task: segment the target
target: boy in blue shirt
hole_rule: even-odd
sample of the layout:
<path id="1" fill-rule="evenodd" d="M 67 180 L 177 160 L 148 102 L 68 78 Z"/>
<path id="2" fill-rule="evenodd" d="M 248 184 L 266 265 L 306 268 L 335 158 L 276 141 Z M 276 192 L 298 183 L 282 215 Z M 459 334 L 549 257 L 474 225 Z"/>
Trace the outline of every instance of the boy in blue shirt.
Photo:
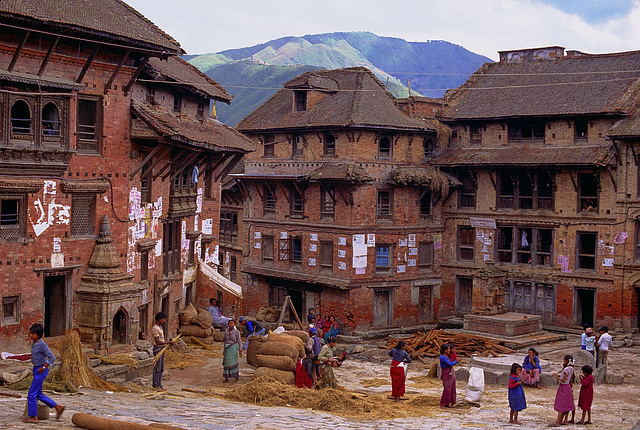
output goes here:
<path id="1" fill-rule="evenodd" d="M 29 339 L 31 340 L 31 359 L 33 367 L 33 381 L 28 393 L 28 413 L 29 417 L 21 420 L 27 423 L 38 423 L 37 412 L 37 401 L 39 400 L 51 408 L 55 408 L 56 412 L 56 419 L 59 420 L 65 408 L 64 406 L 58 404 L 43 394 L 42 390 L 42 386 L 49 372 L 49 368 L 55 361 L 55 357 L 42 338 L 44 331 L 42 324 L 36 323 L 30 327 Z"/>

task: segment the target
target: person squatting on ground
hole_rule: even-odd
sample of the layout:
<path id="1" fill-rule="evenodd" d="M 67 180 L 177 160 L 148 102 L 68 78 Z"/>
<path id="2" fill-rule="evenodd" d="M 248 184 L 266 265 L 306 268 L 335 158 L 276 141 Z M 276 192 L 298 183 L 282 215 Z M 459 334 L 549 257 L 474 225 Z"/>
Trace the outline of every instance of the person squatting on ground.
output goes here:
<path id="1" fill-rule="evenodd" d="M 575 413 L 575 407 L 572 389 L 572 385 L 575 378 L 573 357 L 570 355 L 564 355 L 563 369 L 560 374 L 553 373 L 553 377 L 559 381 L 559 384 L 554 403 L 554 408 L 558 413 L 556 421 L 549 426 L 553 427 L 566 424 L 569 412 Z M 573 423 L 573 419 L 568 422 Z"/>
<path id="2" fill-rule="evenodd" d="M 582 373 L 579 377 L 581 385 L 579 395 L 578 406 L 582 411 L 582 415 L 578 424 L 591 424 L 591 407 L 593 399 L 593 390 L 594 378 L 592 374 L 594 369 L 588 365 L 581 367 Z M 585 422 L 585 414 L 589 418 Z"/>
<path id="3" fill-rule="evenodd" d="M 248 347 L 249 342 L 248 337 L 254 335 L 264 335 L 266 331 L 264 327 L 256 321 L 252 321 L 248 320 L 245 316 L 240 316 L 239 321 L 241 325 L 246 326 L 248 331 L 247 338 L 243 345 L 243 349 L 246 350 Z"/>
<path id="4" fill-rule="evenodd" d="M 331 337 L 326 344 L 322 346 L 318 359 L 320 368 L 321 379 L 317 385 L 320 388 L 336 388 L 336 382 L 333 368 L 337 362 L 337 360 L 333 358 L 333 349 L 336 345 L 337 341 L 335 337 Z"/>
<path id="5" fill-rule="evenodd" d="M 38 423 L 37 404 L 38 400 L 42 401 L 47 406 L 56 410 L 56 419 L 59 420 L 66 407 L 58 404 L 43 394 L 42 387 L 45 380 L 49 372 L 49 368 L 55 361 L 55 357 L 43 339 L 44 328 L 41 324 L 37 323 L 30 327 L 29 339 L 31 342 L 31 356 L 33 376 L 33 380 L 29 390 L 27 399 L 28 413 L 28 417 L 21 420 L 27 423 Z"/>
<path id="6" fill-rule="evenodd" d="M 160 353 L 165 345 L 173 345 L 174 341 L 165 341 L 164 335 L 164 331 L 162 327 L 165 323 L 167 319 L 167 314 L 163 312 L 158 312 L 155 316 L 155 323 L 152 327 L 151 334 L 153 341 L 153 351 L 154 357 Z M 167 391 L 163 388 L 162 381 L 162 377 L 164 369 L 164 354 L 157 361 L 153 369 L 152 386 L 159 391 Z"/>
<path id="7" fill-rule="evenodd" d="M 540 362 L 537 351 L 533 348 L 529 348 L 527 356 L 524 358 L 520 375 L 520 379 L 523 384 L 534 386 L 537 388 L 541 388 L 539 383 L 541 370 Z"/>
<path id="8" fill-rule="evenodd" d="M 392 359 L 390 370 L 390 373 L 392 385 L 392 396 L 396 401 L 405 394 L 406 368 L 405 363 L 411 363 L 412 361 L 405 349 L 406 345 L 406 341 L 399 341 L 396 347 L 390 350 L 388 354 Z"/>
<path id="9" fill-rule="evenodd" d="M 456 382 L 455 373 L 453 367 L 454 365 L 458 364 L 457 357 L 454 346 L 450 344 L 443 344 L 441 348 L 440 365 L 442 372 L 441 378 L 443 383 L 443 391 L 440 402 L 441 407 L 453 407 L 456 402 Z"/>
<path id="10" fill-rule="evenodd" d="M 312 388 L 313 384 L 318 382 L 319 376 L 313 352 L 307 350 L 307 355 L 298 361 L 296 365 L 295 379 L 296 387 L 301 388 L 305 387 Z"/>
<path id="11" fill-rule="evenodd" d="M 242 357 L 242 342 L 240 332 L 236 329 L 234 320 L 229 320 L 228 325 L 228 330 L 225 331 L 223 345 L 223 372 L 224 382 L 228 382 L 229 378 L 235 378 L 235 381 L 238 382 L 239 374 L 238 356 Z"/>
<path id="12" fill-rule="evenodd" d="M 518 363 L 513 363 L 510 372 L 510 378 L 508 386 L 508 396 L 510 411 L 510 418 L 509 423 L 516 424 L 523 424 L 518 421 L 518 413 L 526 408 L 526 400 L 524 390 L 519 376 L 523 369 Z"/>

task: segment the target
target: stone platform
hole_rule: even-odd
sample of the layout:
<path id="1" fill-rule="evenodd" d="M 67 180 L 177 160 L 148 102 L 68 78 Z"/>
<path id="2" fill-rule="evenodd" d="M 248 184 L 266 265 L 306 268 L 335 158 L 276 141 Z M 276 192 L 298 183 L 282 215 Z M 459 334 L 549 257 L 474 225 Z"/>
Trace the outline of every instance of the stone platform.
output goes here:
<path id="1" fill-rule="evenodd" d="M 509 313 L 494 315 L 476 315 L 470 314 L 464 315 L 464 324 L 463 328 L 465 331 L 504 336 L 520 336 L 540 332 L 542 331 L 542 317 L 538 315 L 525 314 L 509 312 Z"/>
<path id="2" fill-rule="evenodd" d="M 522 363 L 524 358 L 524 354 L 513 354 L 509 355 L 505 355 L 497 357 L 482 357 L 475 355 L 471 356 L 469 367 L 478 367 L 489 370 L 504 372 L 509 372 L 511 367 L 512 363 Z M 540 365 L 543 372 L 551 372 L 551 364 L 549 361 L 540 359 Z"/>

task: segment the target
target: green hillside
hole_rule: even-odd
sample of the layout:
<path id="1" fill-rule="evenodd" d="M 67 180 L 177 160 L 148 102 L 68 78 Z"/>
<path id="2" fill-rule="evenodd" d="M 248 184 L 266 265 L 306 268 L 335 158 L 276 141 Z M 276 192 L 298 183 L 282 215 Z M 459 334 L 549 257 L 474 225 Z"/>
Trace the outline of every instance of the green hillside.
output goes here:
<path id="1" fill-rule="evenodd" d="M 189 57 L 189 61 L 225 87 L 229 93 L 236 95 L 230 106 L 217 106 L 219 119 L 232 126 L 265 101 L 288 80 L 307 70 L 328 69 L 362 66 L 371 69 L 396 97 L 407 97 L 408 91 L 405 85 L 409 80 L 413 95 L 423 95 L 431 97 L 441 97 L 447 89 L 458 87 L 479 67 L 490 59 L 473 53 L 460 46 L 443 41 L 409 42 L 399 38 L 381 37 L 369 32 L 351 32 L 347 33 L 330 33 L 297 37 L 285 37 L 254 46 Z"/>

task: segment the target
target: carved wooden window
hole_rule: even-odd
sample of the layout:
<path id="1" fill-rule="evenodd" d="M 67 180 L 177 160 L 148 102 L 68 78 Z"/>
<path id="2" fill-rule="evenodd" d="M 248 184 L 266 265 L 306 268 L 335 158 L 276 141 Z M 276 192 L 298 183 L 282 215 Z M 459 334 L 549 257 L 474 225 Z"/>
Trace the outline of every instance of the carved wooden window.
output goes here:
<path id="1" fill-rule="evenodd" d="M 320 209 L 321 218 L 328 218 L 333 219 L 335 211 L 335 187 L 329 186 L 321 186 L 321 194 Z"/>
<path id="2" fill-rule="evenodd" d="M 302 239 L 298 237 L 292 237 L 291 240 L 291 261 L 295 263 L 301 263 L 302 261 Z"/>
<path id="3" fill-rule="evenodd" d="M 418 252 L 418 267 L 420 271 L 428 272 L 433 271 L 433 265 L 434 245 L 432 241 L 425 241 L 419 243 Z"/>
<path id="4" fill-rule="evenodd" d="M 32 134 L 32 114 L 30 105 L 25 100 L 18 100 L 12 105 L 11 112 L 11 132 L 14 134 Z"/>
<path id="5" fill-rule="evenodd" d="M 265 213 L 271 213 L 271 214 L 275 213 L 276 205 L 276 201 L 274 189 L 272 184 L 264 184 L 263 189 L 263 194 L 264 198 L 263 205 L 263 209 Z"/>
<path id="6" fill-rule="evenodd" d="M 462 186 L 459 195 L 459 207 L 464 208 L 475 208 L 476 202 L 476 176 L 475 172 L 463 172 L 460 176 L 460 181 L 462 182 Z"/>
<path id="7" fill-rule="evenodd" d="M 178 95 L 174 95 L 173 111 L 177 113 L 180 113 L 182 109 L 182 96 Z"/>
<path id="8" fill-rule="evenodd" d="M 528 120 L 515 120 L 508 123 L 508 139 L 510 142 L 525 143 L 544 143 L 545 139 L 545 130 L 546 122 L 543 120 L 538 120 L 534 119 L 532 120 L 526 119 Z"/>
<path id="9" fill-rule="evenodd" d="M 292 184 L 289 191 L 290 195 L 290 217 L 299 219 L 304 217 L 304 202 L 303 197 L 296 187 Z"/>
<path id="10" fill-rule="evenodd" d="M 143 281 L 148 280 L 149 256 L 149 252 L 146 250 L 140 252 L 140 280 Z"/>
<path id="11" fill-rule="evenodd" d="M 584 118 L 576 118 L 574 121 L 574 136 L 576 142 L 588 142 L 588 120 Z"/>
<path id="12" fill-rule="evenodd" d="M 101 99 L 97 97 L 79 96 L 77 107 L 77 149 L 80 151 L 98 153 L 100 150 L 101 137 L 102 129 L 101 125 L 102 119 L 102 108 Z"/>
<path id="13" fill-rule="evenodd" d="M 465 227 L 459 227 L 458 232 L 458 260 L 467 260 L 472 261 L 474 260 L 475 246 L 475 228 Z"/>
<path id="14" fill-rule="evenodd" d="M 390 273 L 392 268 L 392 246 L 385 244 L 376 244 L 375 269 L 376 273 Z"/>
<path id="15" fill-rule="evenodd" d="M 378 157 L 381 159 L 392 159 L 392 145 L 393 137 L 385 135 L 379 138 L 378 145 Z"/>
<path id="16" fill-rule="evenodd" d="M 262 260 L 263 264 L 269 265 L 273 265 L 274 255 L 274 236 L 264 235 L 263 234 L 261 243 L 262 255 Z"/>
<path id="17" fill-rule="evenodd" d="M 152 177 L 152 172 L 149 168 L 151 163 L 146 163 L 141 170 L 140 177 L 140 181 L 141 203 L 152 203 L 152 186 L 153 182 Z M 141 153 L 141 158 L 145 159 L 148 154 L 144 153 Z"/>
<path id="18" fill-rule="evenodd" d="M 377 197 L 377 210 L 376 208 L 377 219 L 382 220 L 388 220 L 392 218 L 393 212 L 393 206 L 392 195 L 391 191 L 387 190 L 378 190 Z"/>
<path id="19" fill-rule="evenodd" d="M 553 230 L 549 229 L 534 227 L 504 226 L 499 226 L 497 230 L 497 261 L 501 263 L 537 265 L 546 266 L 552 266 L 553 240 Z"/>
<path id="20" fill-rule="evenodd" d="M 96 198 L 95 194 L 72 194 L 72 202 L 70 226 L 71 236 L 91 236 L 95 235 L 95 230 Z"/>
<path id="21" fill-rule="evenodd" d="M 433 157 L 435 150 L 435 139 L 431 136 L 427 137 L 425 137 L 423 141 L 423 159 L 426 160 L 430 159 Z"/>
<path id="22" fill-rule="evenodd" d="M 0 239 L 11 240 L 15 240 L 23 238 L 25 235 L 25 208 L 26 198 L 22 195 L 0 195 Z"/>
<path id="23" fill-rule="evenodd" d="M 43 136 L 60 136 L 61 130 L 61 122 L 60 111 L 57 105 L 52 102 L 48 102 L 44 107 L 42 111 L 42 130 Z"/>
<path id="24" fill-rule="evenodd" d="M 275 139 L 275 135 L 265 135 L 263 136 L 264 142 L 263 150 L 264 152 L 262 156 L 266 158 L 275 156 L 274 155 Z"/>
<path id="25" fill-rule="evenodd" d="M 173 273 L 177 273 L 180 269 L 181 236 L 181 219 L 172 219 L 165 222 L 163 228 L 163 274 L 167 276 Z"/>
<path id="26" fill-rule="evenodd" d="M 595 270 L 596 268 L 596 257 L 597 237 L 597 233 L 583 232 L 579 232 L 577 235 L 577 247 L 578 269 Z"/>
<path id="27" fill-rule="evenodd" d="M 336 152 L 336 142 L 334 134 L 330 132 L 326 132 L 325 134 L 324 132 L 324 155 L 327 156 L 335 156 Z"/>
<path id="28" fill-rule="evenodd" d="M 320 269 L 323 271 L 331 272 L 333 268 L 333 242 L 329 241 L 321 241 L 319 245 L 319 249 L 320 253 L 319 257 Z"/>
<path id="29" fill-rule="evenodd" d="M 300 134 L 294 134 L 292 137 L 292 158 L 296 158 L 301 157 L 303 156 L 304 140 L 302 135 Z"/>
<path id="30" fill-rule="evenodd" d="M 230 280 L 235 282 L 237 278 L 237 259 L 235 256 L 231 256 L 230 259 L 230 267 L 229 278 Z"/>
<path id="31" fill-rule="evenodd" d="M 420 196 L 419 204 L 420 210 L 420 218 L 428 218 L 431 214 L 431 190 L 426 188 L 419 190 Z"/>
<path id="32" fill-rule="evenodd" d="M 507 171 L 498 173 L 499 177 L 498 186 L 499 184 L 497 207 L 502 208 L 528 210 L 553 210 L 553 177 L 546 171 L 527 170 L 518 172 L 512 171 Z"/>
<path id="33" fill-rule="evenodd" d="M 481 142 L 482 140 L 482 126 L 480 125 L 470 125 L 470 138 L 471 142 L 476 143 Z"/>
<path id="34" fill-rule="evenodd" d="M 599 179 L 597 174 L 593 173 L 578 174 L 579 198 L 579 212 L 591 212 L 598 213 L 599 187 Z"/>
<path id="35" fill-rule="evenodd" d="M 294 110 L 299 112 L 308 110 L 307 109 L 307 92 L 305 91 L 294 91 Z"/>

